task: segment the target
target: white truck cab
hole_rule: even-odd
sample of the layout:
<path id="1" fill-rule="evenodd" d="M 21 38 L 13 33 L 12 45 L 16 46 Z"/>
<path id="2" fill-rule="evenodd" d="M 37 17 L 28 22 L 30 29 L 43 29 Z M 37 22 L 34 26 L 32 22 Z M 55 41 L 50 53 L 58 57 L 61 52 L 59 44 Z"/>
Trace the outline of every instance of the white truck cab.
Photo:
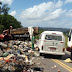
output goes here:
<path id="1" fill-rule="evenodd" d="M 50 54 L 57 55 L 65 55 L 65 38 L 62 32 L 58 31 L 45 31 L 41 33 L 39 39 L 38 44 L 39 50 L 40 48 L 40 53 Z"/>
<path id="2" fill-rule="evenodd" d="M 68 47 L 72 47 L 72 27 L 69 32 L 68 41 L 67 43 Z"/>

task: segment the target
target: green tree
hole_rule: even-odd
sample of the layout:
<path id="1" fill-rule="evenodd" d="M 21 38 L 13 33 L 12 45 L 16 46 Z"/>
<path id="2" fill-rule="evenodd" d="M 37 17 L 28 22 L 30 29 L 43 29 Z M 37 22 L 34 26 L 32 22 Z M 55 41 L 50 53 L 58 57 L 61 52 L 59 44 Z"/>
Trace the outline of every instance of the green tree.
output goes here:
<path id="1" fill-rule="evenodd" d="M 2 15 L 0 15 L 0 26 L 2 23 Z"/>
<path id="2" fill-rule="evenodd" d="M 2 25 L 0 25 L 0 32 L 1 34 L 4 28 L 4 26 Z"/>
<path id="3" fill-rule="evenodd" d="M 21 28 L 22 27 L 21 22 L 17 21 L 17 19 L 10 15 L 8 13 L 10 9 L 8 6 L 8 4 L 2 4 L 2 2 L 0 2 L 0 25 L 2 25 L 1 28 L 3 25 L 4 29 L 9 29 L 10 26 L 13 26 L 13 28 Z"/>
<path id="4" fill-rule="evenodd" d="M 13 26 L 13 28 L 21 28 L 22 27 L 21 22 L 17 21 L 13 16 L 9 15 L 3 15 L 2 25 L 4 25 L 5 29 L 7 29 L 11 26 Z"/>
<path id="5" fill-rule="evenodd" d="M 35 35 L 35 38 L 38 39 L 39 39 L 40 34 L 45 30 L 39 28 L 39 30 L 38 35 Z"/>

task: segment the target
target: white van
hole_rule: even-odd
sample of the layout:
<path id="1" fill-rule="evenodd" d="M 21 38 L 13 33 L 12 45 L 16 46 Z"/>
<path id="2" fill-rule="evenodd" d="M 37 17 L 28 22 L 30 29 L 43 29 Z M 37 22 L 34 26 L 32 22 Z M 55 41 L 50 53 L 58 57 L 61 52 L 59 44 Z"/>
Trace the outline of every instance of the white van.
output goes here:
<path id="1" fill-rule="evenodd" d="M 58 55 L 62 56 L 60 55 L 65 55 L 65 38 L 62 32 L 58 31 L 46 31 L 42 32 L 39 38 L 38 45 L 38 46 L 40 50 L 41 55 L 42 53 L 49 54 Z"/>

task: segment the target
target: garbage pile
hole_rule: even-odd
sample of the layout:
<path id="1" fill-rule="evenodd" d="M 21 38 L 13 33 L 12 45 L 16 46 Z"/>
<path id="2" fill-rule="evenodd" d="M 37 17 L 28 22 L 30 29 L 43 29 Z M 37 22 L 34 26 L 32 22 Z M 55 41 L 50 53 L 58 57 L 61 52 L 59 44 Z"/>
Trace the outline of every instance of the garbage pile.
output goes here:
<path id="1" fill-rule="evenodd" d="M 33 57 L 38 56 L 39 56 L 39 54 L 37 44 L 35 44 L 35 48 L 33 51 L 31 47 L 31 42 L 25 41 L 26 42 L 22 41 L 15 40 L 17 41 L 13 40 L 8 42 L 7 41 L 3 42 L 0 42 L 0 72 L 33 72 L 34 68 L 35 70 L 35 65 L 36 65 L 33 60 Z M 44 71 L 39 71 L 42 72 Z"/>

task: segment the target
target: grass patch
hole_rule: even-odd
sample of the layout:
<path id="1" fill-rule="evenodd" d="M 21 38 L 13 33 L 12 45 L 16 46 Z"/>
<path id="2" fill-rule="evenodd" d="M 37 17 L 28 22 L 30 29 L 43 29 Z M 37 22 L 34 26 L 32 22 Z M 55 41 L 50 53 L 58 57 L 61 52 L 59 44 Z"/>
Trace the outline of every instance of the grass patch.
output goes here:
<path id="1" fill-rule="evenodd" d="M 67 45 L 68 37 L 65 35 L 64 34 L 65 38 L 65 48 L 69 47 Z"/>

